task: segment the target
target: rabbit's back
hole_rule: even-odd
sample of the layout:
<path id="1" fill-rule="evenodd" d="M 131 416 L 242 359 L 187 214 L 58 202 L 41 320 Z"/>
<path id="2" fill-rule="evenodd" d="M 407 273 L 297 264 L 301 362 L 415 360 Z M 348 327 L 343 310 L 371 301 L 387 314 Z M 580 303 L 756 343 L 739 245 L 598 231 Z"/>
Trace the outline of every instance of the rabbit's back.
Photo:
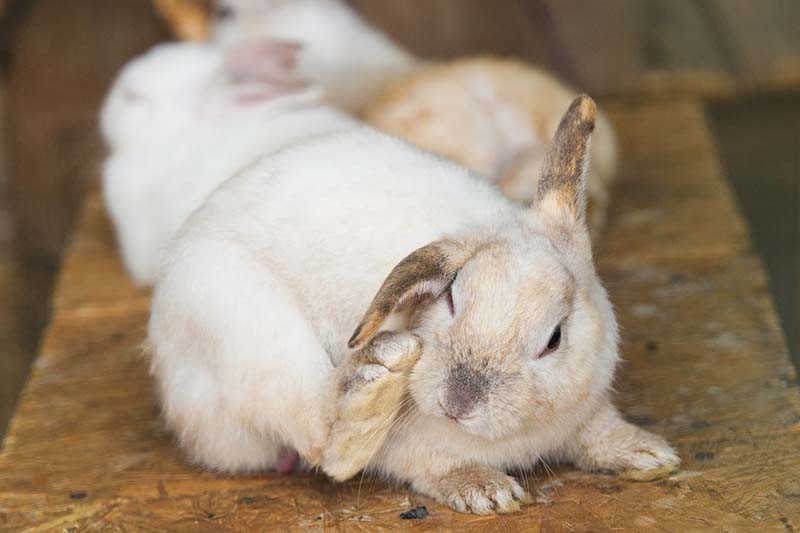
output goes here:
<path id="1" fill-rule="evenodd" d="M 305 304 L 310 319 L 331 354 L 346 346 L 346 338 L 386 275 L 399 260 L 418 247 L 446 236 L 456 237 L 466 229 L 502 224 L 516 210 L 501 194 L 478 177 L 459 166 L 365 127 L 301 144 L 262 161 L 225 183 L 188 222 L 184 243 L 214 235 L 239 242 L 287 281 Z"/>

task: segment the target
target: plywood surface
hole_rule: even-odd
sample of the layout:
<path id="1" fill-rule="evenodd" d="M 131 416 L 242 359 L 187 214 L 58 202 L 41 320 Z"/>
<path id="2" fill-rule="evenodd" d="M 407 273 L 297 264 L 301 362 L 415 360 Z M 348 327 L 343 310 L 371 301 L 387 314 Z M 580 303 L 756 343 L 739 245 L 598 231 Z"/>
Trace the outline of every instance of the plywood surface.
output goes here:
<path id="1" fill-rule="evenodd" d="M 585 474 L 560 466 L 551 474 L 540 468 L 527 475 L 535 503 L 517 514 L 500 517 L 464 516 L 408 491 L 369 479 L 337 485 L 311 475 L 230 477 L 200 472 L 185 462 L 162 427 L 149 378 L 140 354 L 148 310 L 148 294 L 131 286 L 122 272 L 97 194 L 91 195 L 61 274 L 52 323 L 0 455 L 0 531 L 68 531 L 103 530 L 202 531 L 306 530 L 387 531 L 396 529 L 485 531 L 645 530 L 666 531 L 791 531 L 800 524 L 800 390 L 779 332 L 759 258 L 755 257 L 716 160 L 702 109 L 693 101 L 620 101 L 607 104 L 626 155 L 606 241 L 597 262 L 622 318 L 624 364 L 619 379 L 619 404 L 631 419 L 672 439 L 684 460 L 683 470 L 668 479 L 651 483 L 622 482 L 610 476 Z M 429 519 L 400 521 L 398 513 L 423 504 L 431 511 Z"/>

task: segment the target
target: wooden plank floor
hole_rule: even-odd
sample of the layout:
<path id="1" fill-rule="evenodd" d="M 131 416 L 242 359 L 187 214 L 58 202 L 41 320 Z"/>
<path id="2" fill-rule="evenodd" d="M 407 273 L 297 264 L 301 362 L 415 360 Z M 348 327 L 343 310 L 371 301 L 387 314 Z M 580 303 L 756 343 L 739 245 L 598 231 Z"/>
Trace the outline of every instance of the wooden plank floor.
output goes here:
<path id="1" fill-rule="evenodd" d="M 682 470 L 668 479 L 651 483 L 623 482 L 609 476 L 585 474 L 560 466 L 552 477 L 540 469 L 530 473 L 530 487 L 536 503 L 517 514 L 500 517 L 479 517 L 454 513 L 425 498 L 375 480 L 334 485 L 321 477 L 264 475 L 234 478 L 203 473 L 186 464 L 160 423 L 150 380 L 140 353 L 148 311 L 148 294 L 131 286 L 122 271 L 97 193 L 89 196 L 78 232 L 67 256 L 54 301 L 54 318 L 0 455 L 0 531 L 142 530 L 197 531 L 304 530 L 389 531 L 400 527 L 430 532 L 454 527 L 464 531 L 667 530 L 792 530 L 800 524 L 800 387 L 782 340 L 760 262 L 754 253 L 719 166 L 701 105 L 691 100 L 644 101 L 624 100 L 605 105 L 617 126 L 625 158 L 607 237 L 597 259 L 622 319 L 624 365 L 619 380 L 619 404 L 631 419 L 673 440 L 684 461 Z M 420 503 L 429 506 L 429 519 L 401 522 L 397 514 Z"/>

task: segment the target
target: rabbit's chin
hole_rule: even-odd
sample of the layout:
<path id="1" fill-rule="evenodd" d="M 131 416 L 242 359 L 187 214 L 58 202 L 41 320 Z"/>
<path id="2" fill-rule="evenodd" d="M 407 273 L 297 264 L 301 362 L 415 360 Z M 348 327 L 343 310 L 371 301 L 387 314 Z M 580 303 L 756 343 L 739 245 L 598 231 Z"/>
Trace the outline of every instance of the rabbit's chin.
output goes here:
<path id="1" fill-rule="evenodd" d="M 480 415 L 460 420 L 457 422 L 446 419 L 444 419 L 456 425 L 458 429 L 468 435 L 488 440 L 501 440 L 512 436 L 519 433 L 522 429 L 522 424 L 515 418 L 500 419 L 496 418 L 493 419 L 488 417 Z"/>

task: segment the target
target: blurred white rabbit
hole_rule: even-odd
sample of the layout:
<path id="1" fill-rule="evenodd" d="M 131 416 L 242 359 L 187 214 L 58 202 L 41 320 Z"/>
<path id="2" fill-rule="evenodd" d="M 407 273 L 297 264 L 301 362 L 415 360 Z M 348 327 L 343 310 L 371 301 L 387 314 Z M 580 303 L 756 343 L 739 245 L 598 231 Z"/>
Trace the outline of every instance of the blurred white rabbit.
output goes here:
<path id="1" fill-rule="evenodd" d="M 260 158 L 298 140 L 353 127 L 354 121 L 340 112 L 320 105 L 322 90 L 297 78 L 292 71 L 297 49 L 294 44 L 267 42 L 243 46 L 224 52 L 210 45 L 183 43 L 159 45 L 127 65 L 114 83 L 101 112 L 101 130 L 110 152 L 103 169 L 104 198 L 116 231 L 125 265 L 136 282 L 143 285 L 152 283 L 167 245 L 185 220 L 220 183 Z"/>
<path id="2" fill-rule="evenodd" d="M 301 43 L 303 48 L 296 67 L 297 74 L 325 87 L 326 102 L 344 110 L 356 112 L 390 81 L 401 78 L 415 69 L 417 60 L 385 35 L 365 22 L 352 8 L 338 0 L 218 0 L 215 5 L 212 39 L 225 48 L 264 38 Z"/>
<path id="3" fill-rule="evenodd" d="M 577 92 L 545 72 L 522 62 L 490 57 L 465 58 L 446 62 L 428 63 L 416 59 L 386 35 L 370 25 L 347 3 L 339 0 L 217 0 L 212 36 L 215 41 L 225 47 L 257 38 L 280 38 L 303 44 L 297 67 L 299 74 L 323 86 L 329 94 L 331 103 L 344 109 L 362 113 L 366 121 L 377 128 L 458 162 L 492 181 L 511 199 L 525 203 L 533 202 L 545 150 L 561 117 Z M 591 153 L 592 162 L 588 184 L 589 228 L 595 239 L 605 224 L 611 185 L 617 173 L 617 151 L 613 128 L 605 116 L 600 112 Z"/>

